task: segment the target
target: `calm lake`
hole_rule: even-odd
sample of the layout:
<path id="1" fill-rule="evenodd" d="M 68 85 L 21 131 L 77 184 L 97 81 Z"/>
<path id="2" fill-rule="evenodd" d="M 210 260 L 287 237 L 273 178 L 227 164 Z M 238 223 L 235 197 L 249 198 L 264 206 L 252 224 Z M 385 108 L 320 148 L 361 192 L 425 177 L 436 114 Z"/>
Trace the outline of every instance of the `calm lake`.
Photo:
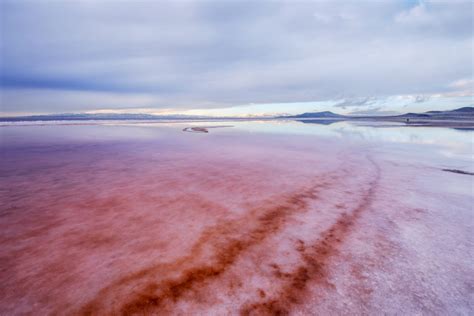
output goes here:
<path id="1" fill-rule="evenodd" d="M 470 314 L 474 309 L 471 295 L 474 284 L 473 258 L 474 191 L 474 132 L 470 130 L 430 127 L 417 127 L 371 122 L 321 124 L 295 121 L 157 122 L 108 121 L 104 122 L 69 122 L 5 124 L 1 126 L 0 197 L 0 314 L 273 314 L 277 313 L 306 314 Z M 188 127 L 207 127 L 208 133 L 182 131 Z"/>

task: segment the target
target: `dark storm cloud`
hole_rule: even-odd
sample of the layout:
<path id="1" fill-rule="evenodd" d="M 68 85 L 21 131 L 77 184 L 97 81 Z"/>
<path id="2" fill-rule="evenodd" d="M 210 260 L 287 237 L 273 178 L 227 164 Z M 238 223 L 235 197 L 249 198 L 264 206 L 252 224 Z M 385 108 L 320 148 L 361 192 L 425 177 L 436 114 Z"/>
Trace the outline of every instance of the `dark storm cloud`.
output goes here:
<path id="1" fill-rule="evenodd" d="M 472 76 L 472 3 L 468 1 L 440 2 L 387 1 L 330 1 L 281 2 L 271 1 L 180 1 L 174 2 L 126 1 L 18 1 L 2 0 L 1 5 L 2 61 L 0 70 L 3 94 L 2 111 L 65 111 L 129 105 L 160 108 L 197 108 L 230 106 L 248 103 L 295 102 L 335 99 L 342 95 L 354 96 L 346 104 L 340 101 L 339 107 L 350 106 L 370 96 L 381 97 L 390 95 L 442 93 L 449 90 L 449 84 Z"/>

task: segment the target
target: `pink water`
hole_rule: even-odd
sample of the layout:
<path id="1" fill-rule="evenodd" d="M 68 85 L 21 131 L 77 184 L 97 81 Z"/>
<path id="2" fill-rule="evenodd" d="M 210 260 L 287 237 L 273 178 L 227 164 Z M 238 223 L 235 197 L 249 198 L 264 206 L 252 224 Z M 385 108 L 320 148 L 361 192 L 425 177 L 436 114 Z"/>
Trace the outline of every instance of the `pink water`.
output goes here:
<path id="1" fill-rule="evenodd" d="M 213 129 L 207 134 L 184 133 L 180 124 L 137 126 L 127 124 L 108 126 L 2 126 L 0 237 L 0 314 L 71 314 L 75 315 L 134 314 L 251 314 L 469 314 L 473 312 L 473 181 L 472 176 L 443 172 L 442 167 L 469 168 L 472 156 L 469 146 L 469 134 L 454 134 L 466 143 L 454 147 L 448 144 L 429 145 L 395 140 L 334 136 L 335 127 L 323 127 L 302 133 L 298 124 L 282 130 L 280 125 L 267 123 L 243 123 L 232 128 Z M 423 139 L 444 131 L 410 130 Z M 367 136 L 367 128 L 358 131 Z M 374 127 L 369 133 L 380 133 Z"/>

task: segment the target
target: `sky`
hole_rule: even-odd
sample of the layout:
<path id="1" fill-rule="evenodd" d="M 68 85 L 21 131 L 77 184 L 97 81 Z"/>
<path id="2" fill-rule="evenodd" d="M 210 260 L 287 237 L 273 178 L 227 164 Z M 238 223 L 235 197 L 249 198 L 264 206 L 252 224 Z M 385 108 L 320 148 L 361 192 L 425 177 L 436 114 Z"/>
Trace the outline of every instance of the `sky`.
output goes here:
<path id="1" fill-rule="evenodd" d="M 0 115 L 18 115 L 79 112 L 102 113 L 106 112 L 251 116 L 256 115 L 292 114 L 326 110 L 346 114 L 372 114 L 376 115 L 449 109 L 474 105 L 473 56 L 473 2 L 460 0 L 430 1 L 397 0 L 295 1 L 189 1 L 35 0 L 0 0 Z"/>

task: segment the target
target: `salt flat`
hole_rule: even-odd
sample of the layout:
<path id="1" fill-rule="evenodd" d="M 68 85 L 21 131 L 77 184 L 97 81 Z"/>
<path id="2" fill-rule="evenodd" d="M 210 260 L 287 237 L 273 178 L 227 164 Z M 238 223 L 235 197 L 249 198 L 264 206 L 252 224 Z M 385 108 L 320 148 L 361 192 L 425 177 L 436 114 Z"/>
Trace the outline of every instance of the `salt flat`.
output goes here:
<path id="1" fill-rule="evenodd" d="M 220 122 L 205 123 L 207 133 L 184 133 L 182 129 L 198 127 L 203 123 L 159 123 L 137 124 L 122 122 L 76 125 L 2 126 L 0 237 L 0 314 L 185 314 L 237 314 L 250 315 L 273 314 L 445 314 L 468 315 L 473 313 L 473 175 L 442 171 L 452 169 L 473 173 L 472 131 L 432 127 L 374 126 L 341 122 L 325 125 L 283 121 L 238 121 L 225 128 L 211 128 Z"/>

